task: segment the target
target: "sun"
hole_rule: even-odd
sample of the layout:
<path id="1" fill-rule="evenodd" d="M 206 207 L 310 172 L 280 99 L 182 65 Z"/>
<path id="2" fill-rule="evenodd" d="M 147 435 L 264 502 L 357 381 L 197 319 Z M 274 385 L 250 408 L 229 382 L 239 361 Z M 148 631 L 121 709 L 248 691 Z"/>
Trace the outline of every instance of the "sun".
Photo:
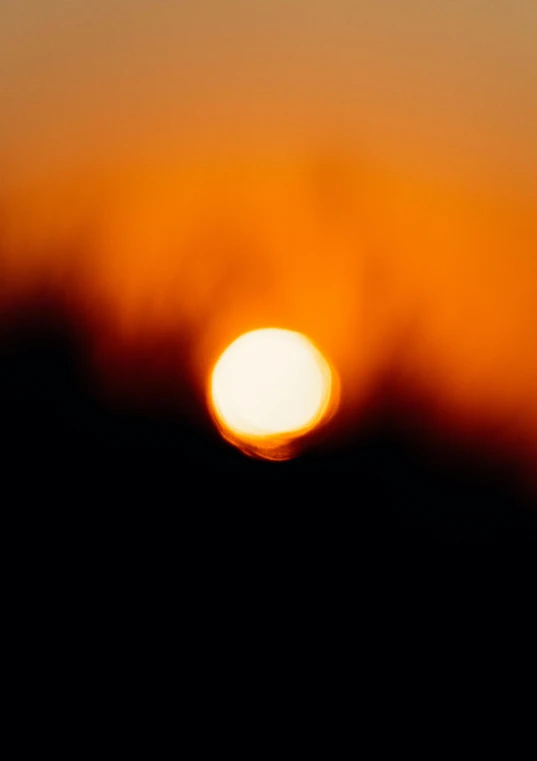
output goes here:
<path id="1" fill-rule="evenodd" d="M 318 426 L 327 416 L 333 405 L 334 375 L 330 365 L 313 343 L 301 333 L 277 328 L 266 328 L 249 332 L 236 339 L 223 353 L 213 369 L 210 384 L 210 401 L 213 414 L 223 436 L 247 453 L 270 459 L 287 459 L 295 454 L 297 441 Z"/>

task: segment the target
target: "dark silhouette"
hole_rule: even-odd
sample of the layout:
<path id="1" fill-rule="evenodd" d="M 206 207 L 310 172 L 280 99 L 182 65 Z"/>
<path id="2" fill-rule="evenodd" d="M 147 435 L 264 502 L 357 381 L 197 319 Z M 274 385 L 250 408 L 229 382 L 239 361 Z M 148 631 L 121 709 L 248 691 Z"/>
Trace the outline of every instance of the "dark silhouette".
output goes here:
<path id="1" fill-rule="evenodd" d="M 208 504 L 223 513 L 240 503 L 254 514 L 264 506 L 310 517 L 324 513 L 332 523 L 340 510 L 359 525 L 398 535 L 464 539 L 536 535 L 537 513 L 508 466 L 490 462 L 471 449 L 465 452 L 432 445 L 402 422 L 404 418 L 388 412 L 371 416 L 346 440 L 323 441 L 295 460 L 275 464 L 249 458 L 222 441 L 193 391 L 188 416 L 184 414 L 186 386 L 182 390 L 182 404 L 170 397 L 160 406 L 126 400 L 121 405 L 98 386 L 87 361 L 83 338 L 74 321 L 50 300 L 38 299 L 3 324 L 0 336 L 0 417 L 4 442 L 3 475 L 19 474 L 21 480 L 40 488 L 42 501 L 55 497 L 55 486 L 70 484 L 75 502 L 90 484 L 104 495 L 122 493 L 122 505 L 135 510 L 142 493 L 151 494 L 143 509 L 204 510 Z"/>

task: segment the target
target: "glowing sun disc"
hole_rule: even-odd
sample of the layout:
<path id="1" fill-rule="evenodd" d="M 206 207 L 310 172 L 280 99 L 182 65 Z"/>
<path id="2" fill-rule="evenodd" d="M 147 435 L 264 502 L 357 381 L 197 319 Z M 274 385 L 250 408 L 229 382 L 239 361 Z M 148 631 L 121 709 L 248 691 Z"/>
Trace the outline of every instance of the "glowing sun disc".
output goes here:
<path id="1" fill-rule="evenodd" d="M 236 339 L 223 353 L 215 366 L 211 377 L 210 392 L 214 413 L 224 430 L 243 441 L 282 437 L 289 440 L 310 430 L 318 424 L 327 410 L 332 389 L 332 374 L 329 364 L 309 339 L 297 332 L 273 328 L 250 331 Z"/>

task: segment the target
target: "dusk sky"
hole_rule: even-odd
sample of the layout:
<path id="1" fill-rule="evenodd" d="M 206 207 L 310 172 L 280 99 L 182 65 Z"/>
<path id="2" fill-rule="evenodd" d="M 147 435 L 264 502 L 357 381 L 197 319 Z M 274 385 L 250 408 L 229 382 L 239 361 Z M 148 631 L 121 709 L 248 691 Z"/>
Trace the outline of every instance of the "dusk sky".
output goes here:
<path id="1" fill-rule="evenodd" d="M 450 419 L 496 414 L 537 444 L 537 41 L 537 0 L 67 0 L 0 0 L 0 211 L 3 215 L 0 248 L 4 299 L 36 278 L 51 277 L 70 286 L 78 277 L 99 316 L 103 341 L 118 333 L 123 347 L 143 333 L 174 329 L 190 331 L 197 355 L 189 360 L 201 385 L 219 352 L 241 332 L 270 324 L 303 331 L 324 349 L 341 374 L 342 400 L 357 410 L 361 392 L 389 362 L 432 395 Z"/>
<path id="2" fill-rule="evenodd" d="M 537 169 L 537 44 L 537 4 L 532 0 L 194 0 L 161 1 L 147 0 L 3 0 L 0 10 L 0 156 L 14 172 L 18 164 L 33 165 L 94 160 L 113 162 L 121 152 L 152 157 L 187 152 L 195 145 L 229 148 L 271 146 L 285 150 L 344 140 L 349 147 L 390 154 L 395 160 L 408 151 L 440 166 L 489 164 L 526 174 Z"/>

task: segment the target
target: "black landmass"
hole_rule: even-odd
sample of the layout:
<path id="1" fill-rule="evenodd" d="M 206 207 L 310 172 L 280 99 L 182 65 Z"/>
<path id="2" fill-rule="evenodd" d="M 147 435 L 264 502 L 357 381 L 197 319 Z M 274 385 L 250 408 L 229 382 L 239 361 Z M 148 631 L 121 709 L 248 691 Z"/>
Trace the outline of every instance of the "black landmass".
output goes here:
<path id="1" fill-rule="evenodd" d="M 434 454 L 427 441 L 413 435 L 394 419 L 377 418 L 357 428 L 356 433 L 340 441 L 326 441 L 293 460 L 276 463 L 249 458 L 222 440 L 194 394 L 185 415 L 185 389 L 181 403 L 153 407 L 132 402 L 118 403 L 100 392 L 88 367 L 82 340 L 67 319 L 58 319 L 39 311 L 4 321 L 0 333 L 0 416 L 3 442 L 2 477 L 4 484 L 14 480 L 21 488 L 14 493 L 4 488 L 4 504 L 15 510 L 29 487 L 42 511 L 69 493 L 73 510 L 91 493 L 112 511 L 173 511 L 193 515 L 217 510 L 221 517 L 241 507 L 253 514 L 265 511 L 286 511 L 298 522 L 325 514 L 334 530 L 340 514 L 346 532 L 352 520 L 358 532 L 372 529 L 391 536 L 463 540 L 537 537 L 537 509 L 511 469 L 457 448 Z"/>

